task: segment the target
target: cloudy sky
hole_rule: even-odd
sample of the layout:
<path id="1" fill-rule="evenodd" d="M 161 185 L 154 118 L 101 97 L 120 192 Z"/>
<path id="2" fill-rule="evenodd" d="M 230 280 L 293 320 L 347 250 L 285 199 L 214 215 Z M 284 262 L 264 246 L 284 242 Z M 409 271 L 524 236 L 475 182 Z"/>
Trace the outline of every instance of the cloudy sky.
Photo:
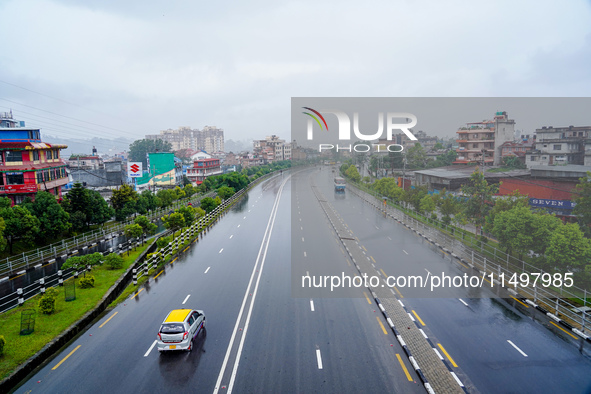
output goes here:
<path id="1" fill-rule="evenodd" d="M 591 3 L 587 1 L 429 1 L 425 0 L 405 1 L 273 1 L 259 0 L 239 2 L 152 0 L 0 0 L 2 51 L 0 58 L 0 111 L 13 110 L 15 117 L 49 134 L 79 138 L 120 137 L 135 139 L 170 128 L 212 125 L 225 129 L 225 139 L 263 138 L 271 133 L 290 139 L 290 97 L 521 96 L 589 96 L 591 85 Z M 436 130 L 433 134 L 452 136 L 456 130 Z"/>

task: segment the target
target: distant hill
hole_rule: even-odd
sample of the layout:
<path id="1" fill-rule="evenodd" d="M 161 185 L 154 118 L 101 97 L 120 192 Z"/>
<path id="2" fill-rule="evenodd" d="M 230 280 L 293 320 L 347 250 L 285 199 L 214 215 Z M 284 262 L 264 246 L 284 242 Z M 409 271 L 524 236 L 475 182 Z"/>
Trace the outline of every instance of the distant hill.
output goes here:
<path id="1" fill-rule="evenodd" d="M 90 155 L 92 153 L 93 145 L 97 150 L 99 155 L 103 154 L 107 154 L 111 155 L 117 153 L 129 150 L 129 145 L 135 140 L 133 139 L 120 138 L 114 139 L 95 138 L 89 139 L 68 139 L 60 137 L 56 137 L 45 133 L 42 136 L 42 141 L 50 143 L 56 143 L 68 145 L 68 148 L 62 150 L 62 156 L 66 158 L 73 154 L 86 154 Z"/>

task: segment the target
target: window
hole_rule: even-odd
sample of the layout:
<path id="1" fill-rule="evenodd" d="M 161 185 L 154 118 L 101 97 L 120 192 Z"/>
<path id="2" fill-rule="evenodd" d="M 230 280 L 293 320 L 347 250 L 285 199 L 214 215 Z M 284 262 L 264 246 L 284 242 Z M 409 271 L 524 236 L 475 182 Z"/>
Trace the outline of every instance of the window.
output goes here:
<path id="1" fill-rule="evenodd" d="M 20 151 L 6 151 L 6 162 L 22 162 L 22 152 Z"/>
<path id="2" fill-rule="evenodd" d="M 24 202 L 24 200 L 26 196 L 22 195 L 15 195 L 15 196 L 14 200 L 15 204 L 22 204 L 20 203 Z"/>
<path id="3" fill-rule="evenodd" d="M 33 151 L 33 159 L 34 161 L 38 161 L 40 157 L 39 152 L 40 151 Z"/>
<path id="4" fill-rule="evenodd" d="M 530 161 L 537 161 L 537 157 L 535 156 L 530 156 Z"/>
<path id="5" fill-rule="evenodd" d="M 8 185 L 20 185 L 24 184 L 24 174 L 21 172 L 7 172 L 6 175 L 6 180 Z"/>
<path id="6" fill-rule="evenodd" d="M 475 148 L 479 147 L 478 146 L 478 144 L 474 143 L 472 147 Z"/>
<path id="7" fill-rule="evenodd" d="M 555 144 L 553 147 L 554 150 L 561 150 L 561 145 L 559 144 Z"/>
<path id="8" fill-rule="evenodd" d="M 59 150 L 55 150 L 53 153 L 53 157 L 56 159 L 60 158 L 59 157 Z"/>
<path id="9" fill-rule="evenodd" d="M 46 153 L 46 157 L 48 160 L 53 158 L 52 153 L 52 151 L 51 150 L 47 150 Z"/>

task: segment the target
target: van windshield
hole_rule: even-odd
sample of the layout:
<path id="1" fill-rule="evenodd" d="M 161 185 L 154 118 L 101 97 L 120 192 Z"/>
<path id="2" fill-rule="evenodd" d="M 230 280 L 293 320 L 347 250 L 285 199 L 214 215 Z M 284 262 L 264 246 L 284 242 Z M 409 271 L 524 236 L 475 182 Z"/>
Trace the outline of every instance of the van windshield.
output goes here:
<path id="1" fill-rule="evenodd" d="M 179 323 L 166 323 L 161 326 L 160 332 L 163 333 L 168 334 L 172 334 L 183 333 L 185 330 L 183 324 Z"/>

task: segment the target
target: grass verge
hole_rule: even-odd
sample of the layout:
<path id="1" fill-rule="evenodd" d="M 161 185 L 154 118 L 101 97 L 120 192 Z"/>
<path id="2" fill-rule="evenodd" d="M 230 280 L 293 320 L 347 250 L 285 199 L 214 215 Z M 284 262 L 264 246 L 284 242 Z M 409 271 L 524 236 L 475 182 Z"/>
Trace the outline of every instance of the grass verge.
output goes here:
<path id="1" fill-rule="evenodd" d="M 38 307 L 40 296 L 38 295 L 25 302 L 24 306 L 12 309 L 0 315 L 0 334 L 6 338 L 6 344 L 4 348 L 4 355 L 0 357 L 0 381 L 9 375 L 21 364 L 40 350 L 48 343 L 77 321 L 87 312 L 95 307 L 110 288 L 121 276 L 150 243 L 146 243 L 133 251 L 128 255 L 124 255 L 124 261 L 123 268 L 118 270 L 109 270 L 103 266 L 96 266 L 88 275 L 95 276 L 95 287 L 87 289 L 76 288 L 76 300 L 65 302 L 64 287 L 58 287 L 59 294 L 56 300 L 56 312 L 50 315 L 40 314 Z M 21 312 L 26 309 L 33 309 L 37 311 L 35 318 L 35 329 L 32 334 L 21 336 L 20 331 Z"/>

